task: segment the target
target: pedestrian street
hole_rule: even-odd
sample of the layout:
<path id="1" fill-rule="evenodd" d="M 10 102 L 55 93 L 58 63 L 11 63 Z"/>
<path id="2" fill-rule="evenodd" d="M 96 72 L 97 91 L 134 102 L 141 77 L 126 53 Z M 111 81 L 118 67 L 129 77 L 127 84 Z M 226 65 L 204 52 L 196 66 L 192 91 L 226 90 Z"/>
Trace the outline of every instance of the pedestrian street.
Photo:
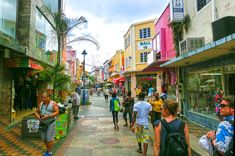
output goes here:
<path id="1" fill-rule="evenodd" d="M 136 150 L 138 147 L 136 140 L 135 135 L 130 129 L 129 127 L 124 127 L 124 121 L 122 117 L 122 113 L 119 113 L 119 124 L 120 130 L 113 130 L 113 125 L 111 112 L 109 112 L 109 103 L 106 103 L 103 96 L 94 95 L 89 98 L 93 105 L 87 106 L 81 106 L 79 114 L 80 118 L 79 120 L 75 121 L 74 126 L 65 140 L 61 146 L 57 150 L 55 154 L 57 156 L 63 156 L 61 155 L 70 156 L 111 156 L 109 155 L 116 156 L 137 156 L 142 154 L 137 153 Z M 153 155 L 152 148 L 149 144 L 147 155 Z"/>

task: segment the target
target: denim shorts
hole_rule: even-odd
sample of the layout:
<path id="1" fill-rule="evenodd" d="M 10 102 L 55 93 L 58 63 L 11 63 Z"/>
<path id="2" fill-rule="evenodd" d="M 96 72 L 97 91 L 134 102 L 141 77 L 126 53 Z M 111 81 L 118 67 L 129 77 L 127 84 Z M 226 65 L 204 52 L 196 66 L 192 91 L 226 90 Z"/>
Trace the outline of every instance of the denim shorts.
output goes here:
<path id="1" fill-rule="evenodd" d="M 48 127 L 46 131 L 41 131 L 41 138 L 42 140 L 47 142 L 52 141 L 54 141 L 55 133 L 55 131 L 56 121 L 55 121 L 51 123 L 49 127 Z"/>

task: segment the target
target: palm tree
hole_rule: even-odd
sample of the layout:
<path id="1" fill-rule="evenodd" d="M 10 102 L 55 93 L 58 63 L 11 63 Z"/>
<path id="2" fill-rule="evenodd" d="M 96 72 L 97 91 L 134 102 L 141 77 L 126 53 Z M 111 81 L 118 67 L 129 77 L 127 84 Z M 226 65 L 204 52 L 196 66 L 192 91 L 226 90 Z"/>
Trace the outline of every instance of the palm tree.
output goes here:
<path id="1" fill-rule="evenodd" d="M 87 21 L 85 17 L 82 16 L 78 18 L 67 18 L 66 16 L 60 8 L 58 11 L 52 11 L 52 9 L 47 7 L 46 5 L 43 5 L 42 9 L 41 9 L 43 12 L 51 17 L 53 23 L 52 24 L 53 31 L 55 34 L 57 38 L 58 46 L 57 63 L 60 64 L 61 58 L 60 60 L 61 54 L 61 50 L 63 50 L 66 43 L 64 43 L 64 40 L 66 40 L 69 34 L 73 29 L 82 24 L 87 24 L 88 21 Z M 90 40 L 91 39 L 87 40 L 90 41 Z"/>
<path id="2" fill-rule="evenodd" d="M 65 74 L 64 75 L 64 71 L 65 67 L 58 64 L 57 64 L 53 67 L 46 66 L 43 71 L 39 71 L 38 73 L 39 77 L 39 80 L 43 80 L 43 84 L 42 82 L 41 87 L 46 88 L 48 87 L 46 86 L 52 86 L 53 90 L 53 101 L 55 97 L 55 91 L 64 90 L 68 90 L 68 85 L 71 81 L 70 76 L 69 76 Z"/>

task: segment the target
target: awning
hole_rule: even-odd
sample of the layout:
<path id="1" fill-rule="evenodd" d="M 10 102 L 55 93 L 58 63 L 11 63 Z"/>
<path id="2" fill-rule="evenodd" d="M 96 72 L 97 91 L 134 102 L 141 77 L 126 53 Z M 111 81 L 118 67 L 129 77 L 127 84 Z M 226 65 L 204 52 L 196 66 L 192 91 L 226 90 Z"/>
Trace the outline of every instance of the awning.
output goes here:
<path id="1" fill-rule="evenodd" d="M 125 80 L 126 79 L 122 76 L 119 77 L 114 79 L 113 78 L 113 82 L 116 84 L 120 82 L 124 82 Z"/>
<path id="2" fill-rule="evenodd" d="M 42 70 L 43 68 L 38 62 L 30 58 L 24 57 L 25 58 L 21 57 L 23 58 L 12 58 L 6 61 L 6 66 L 10 68 L 21 68 L 21 67 L 25 68 L 29 68 L 37 70 Z"/>
<path id="3" fill-rule="evenodd" d="M 235 52 L 235 33 L 231 35 L 230 35 L 212 43 L 206 45 L 198 49 L 191 51 L 173 59 L 159 66 L 162 67 L 179 67 L 186 66 L 209 60 L 215 58 Z"/>
<path id="4" fill-rule="evenodd" d="M 159 66 L 167 61 L 156 61 L 158 62 L 153 62 L 146 67 L 141 71 L 146 72 L 153 72 L 160 71 L 167 68 L 161 67 Z"/>

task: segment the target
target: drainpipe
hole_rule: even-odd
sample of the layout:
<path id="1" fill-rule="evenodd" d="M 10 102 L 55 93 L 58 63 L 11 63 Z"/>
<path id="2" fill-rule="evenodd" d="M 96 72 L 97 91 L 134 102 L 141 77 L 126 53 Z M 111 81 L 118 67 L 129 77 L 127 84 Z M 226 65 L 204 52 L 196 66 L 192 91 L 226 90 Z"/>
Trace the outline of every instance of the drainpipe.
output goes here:
<path id="1" fill-rule="evenodd" d="M 212 0 L 212 22 L 216 21 L 218 18 L 218 14 L 216 4 L 216 0 Z"/>

